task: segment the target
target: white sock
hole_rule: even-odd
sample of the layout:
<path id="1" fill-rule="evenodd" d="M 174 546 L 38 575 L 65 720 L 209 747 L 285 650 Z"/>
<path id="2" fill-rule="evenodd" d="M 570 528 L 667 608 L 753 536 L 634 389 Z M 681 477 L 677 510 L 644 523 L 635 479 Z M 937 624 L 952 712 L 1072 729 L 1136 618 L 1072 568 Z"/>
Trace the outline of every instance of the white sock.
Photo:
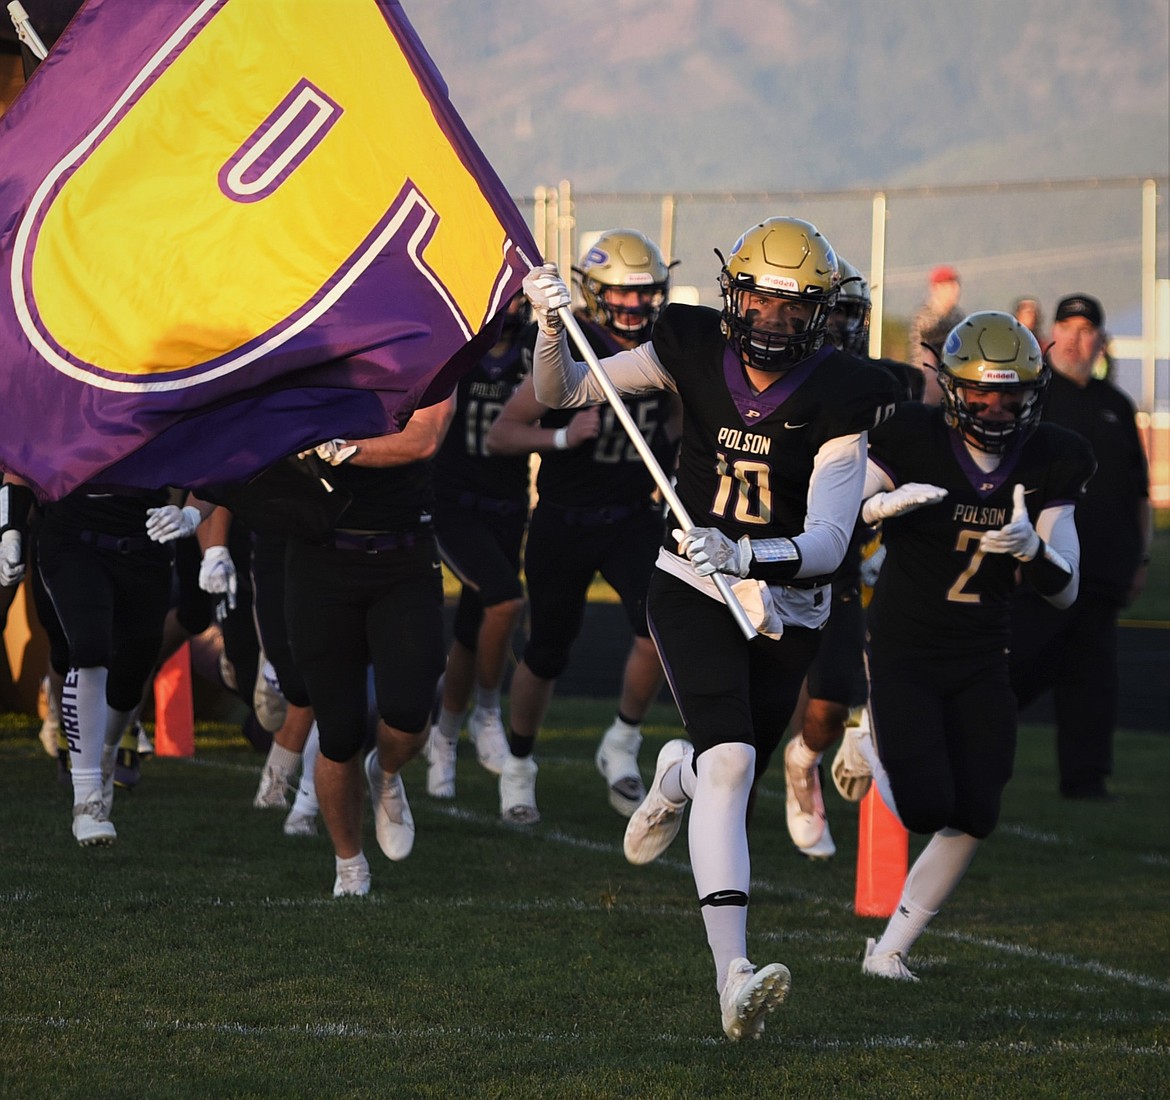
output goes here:
<path id="1" fill-rule="evenodd" d="M 454 743 L 458 740 L 463 723 L 463 713 L 448 711 L 444 706 L 440 711 L 438 718 L 437 725 L 441 736 Z"/>
<path id="2" fill-rule="evenodd" d="M 900 952 L 905 958 L 923 931 L 962 879 L 979 845 L 977 838 L 953 829 L 944 829 L 934 835 L 915 862 L 908 875 L 899 904 L 875 948 L 875 953 Z"/>
<path id="3" fill-rule="evenodd" d="M 302 757 L 302 771 L 300 781 L 294 802 L 293 811 L 303 814 L 317 814 L 319 807 L 315 791 L 315 767 L 319 753 L 319 729 L 314 720 L 307 737 Z"/>
<path id="4" fill-rule="evenodd" d="M 335 867 L 337 872 L 344 870 L 366 866 L 368 866 L 368 862 L 363 852 L 359 851 L 359 853 L 353 857 L 344 858 L 335 856 Z"/>
<path id="5" fill-rule="evenodd" d="M 495 689 L 485 687 L 481 685 L 476 685 L 476 705 L 478 709 L 495 712 L 499 712 L 501 707 L 501 691 L 498 685 Z"/>
<path id="6" fill-rule="evenodd" d="M 108 672 L 105 667 L 71 668 L 68 673 L 62 696 L 62 720 L 71 755 L 72 772 L 82 771 L 81 777 L 74 773 L 74 791 L 75 805 L 84 802 L 92 788 L 83 786 L 96 774 L 97 778 L 93 785 L 100 787 L 100 774 L 107 708 L 105 695 Z M 79 787 L 79 778 L 85 781 Z"/>
<path id="7" fill-rule="evenodd" d="M 754 747 L 741 743 L 716 745 L 699 756 L 696 762 L 697 780 L 690 815 L 688 836 L 693 874 L 701 908 L 708 941 L 715 964 L 717 989 L 722 990 L 730 962 L 746 955 L 747 897 L 750 891 L 750 860 L 745 820 L 756 756 Z M 732 904 L 714 904 L 711 900 L 731 894 Z"/>
<path id="8" fill-rule="evenodd" d="M 811 750 L 804 741 L 802 734 L 798 733 L 791 739 L 794 747 L 791 751 L 792 761 L 800 770 L 810 771 L 820 763 L 822 755 Z"/>
<path id="9" fill-rule="evenodd" d="M 680 803 L 693 799 L 697 781 L 693 766 L 693 747 L 689 747 L 683 758 L 666 772 L 660 785 L 660 789 L 664 797 L 675 803 Z"/>
<path id="10" fill-rule="evenodd" d="M 266 762 L 266 766 L 287 778 L 295 774 L 301 762 L 301 754 L 286 749 L 274 741 L 270 748 Z"/>

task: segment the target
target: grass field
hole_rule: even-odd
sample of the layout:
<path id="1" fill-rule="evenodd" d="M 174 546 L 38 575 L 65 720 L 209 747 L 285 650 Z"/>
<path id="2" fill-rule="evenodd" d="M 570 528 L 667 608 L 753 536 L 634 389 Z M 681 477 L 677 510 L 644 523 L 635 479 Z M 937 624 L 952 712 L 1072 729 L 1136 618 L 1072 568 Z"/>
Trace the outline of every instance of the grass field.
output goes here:
<path id="1" fill-rule="evenodd" d="M 810 864 L 794 853 L 783 826 L 783 775 L 769 775 L 752 829 L 754 884 L 748 943 L 755 962 L 784 961 L 794 973 L 793 992 L 759 1043 L 725 1043 L 683 837 L 653 866 L 633 869 L 621 856 L 622 821 L 609 808 L 591 758 L 608 705 L 559 699 L 538 748 L 542 824 L 524 831 L 498 823 L 496 785 L 461 744 L 458 800 L 448 804 L 426 798 L 420 761 L 405 772 L 419 835 L 410 860 L 386 863 L 366 826 L 375 886 L 368 899 L 331 899 L 332 854 L 326 838 L 285 839 L 279 814 L 250 808 L 261 761 L 228 727 L 201 727 L 194 760 L 150 759 L 139 789 L 116 799 L 117 845 L 82 851 L 68 834 L 68 801 L 27 720 L 10 718 L 0 734 L 0 1095 L 15 1097 L 781 1097 L 1164 1097 L 1170 1093 L 1170 736 L 1126 731 L 1119 736 L 1115 805 L 1069 803 L 1056 798 L 1050 731 L 1026 728 L 999 832 L 987 843 L 953 901 L 925 934 L 911 960 L 922 981 L 913 987 L 861 976 L 861 945 L 882 923 L 852 915 L 857 810 L 832 794 L 828 807 L 839 856 L 829 863 Z M 675 731 L 672 711 L 660 707 L 647 729 L 644 766 Z"/>

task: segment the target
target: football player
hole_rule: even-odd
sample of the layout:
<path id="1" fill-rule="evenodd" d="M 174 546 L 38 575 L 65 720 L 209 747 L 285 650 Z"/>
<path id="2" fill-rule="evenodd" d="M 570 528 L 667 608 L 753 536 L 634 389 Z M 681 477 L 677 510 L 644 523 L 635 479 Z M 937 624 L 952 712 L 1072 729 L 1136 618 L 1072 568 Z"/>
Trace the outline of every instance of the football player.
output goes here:
<path id="1" fill-rule="evenodd" d="M 480 363 L 457 385 L 455 418 L 434 461 L 436 495 L 434 528 L 443 560 L 462 584 L 443 681 L 441 706 L 427 743 L 427 792 L 434 798 L 453 798 L 455 793 L 456 747 L 463 720 L 474 693 L 474 706 L 467 718 L 469 736 L 481 765 L 498 776 L 509 753 L 500 706 L 501 687 L 511 653 L 511 641 L 523 610 L 524 594 L 519 577 L 521 547 L 529 510 L 529 454 L 493 456 L 486 449 L 487 432 L 531 366 L 531 312 L 522 293 L 508 305 L 499 339 Z"/>
<path id="2" fill-rule="evenodd" d="M 620 393 L 643 394 L 663 390 L 679 394 L 684 412 L 676 491 L 687 513 L 702 526 L 666 534 L 647 597 L 650 627 L 689 738 L 669 741 L 660 752 L 651 789 L 627 826 L 623 848 L 631 863 L 646 864 L 664 851 L 679 830 L 688 801 L 692 804 L 689 831 L 691 864 L 715 970 L 724 1033 L 733 1041 L 762 1034 L 765 1017 L 787 997 L 791 973 L 779 962 L 757 969 L 747 958 L 746 934 L 750 871 L 746 818 L 749 791 L 782 737 L 830 606 L 830 578 L 842 560 L 861 503 L 867 430 L 892 412 L 898 395 L 885 374 L 826 343 L 826 325 L 839 291 L 839 272 L 835 252 L 813 224 L 783 216 L 754 225 L 739 238 L 721 268 L 722 310 L 671 303 L 663 312 L 648 342 L 604 359 L 601 366 Z M 557 312 L 569 296 L 555 270 L 546 264 L 524 282 L 541 327 L 533 360 L 537 399 L 552 407 L 577 407 L 602 400 L 603 390 L 586 366 L 573 360 Z M 760 632 L 748 641 L 722 602 L 712 576 L 717 571 L 735 579 L 734 591 Z"/>
<path id="3" fill-rule="evenodd" d="M 1095 465 L 1082 437 L 1039 419 L 1050 371 L 1032 334 L 1007 312 L 972 313 L 950 332 L 943 347 L 939 376 L 942 406 L 909 405 L 871 434 L 863 520 L 882 523 L 886 556 L 868 613 L 871 734 L 850 732 L 846 742 L 862 773 L 868 770 L 907 829 L 932 837 L 910 870 L 899 904 L 880 939 L 867 941 L 862 972 L 879 977 L 915 981 L 905 959 L 919 936 L 960 881 L 981 842 L 996 826 L 1003 790 L 1012 773 L 1018 715 L 1008 672 L 1011 598 L 1018 572 L 1054 606 L 1069 606 L 1077 594 L 1079 549 L 1073 510 Z"/>
<path id="4" fill-rule="evenodd" d="M 150 513 L 167 501 L 166 489 L 115 494 L 84 485 L 63 498 L 43 505 L 37 538 L 37 564 L 61 632 L 53 631 L 57 667 L 67 666 L 62 698 L 62 726 L 68 745 L 73 793 L 72 834 L 82 847 L 114 844 L 118 834 L 111 818 L 118 743 L 134 718 L 160 648 L 170 597 L 173 559 L 171 548 L 158 545 L 142 532 Z M 13 475 L 7 475 L 0 491 L 0 515 L 3 519 L 1 585 L 10 586 L 21 582 L 28 516 L 34 500 L 31 490 Z"/>
<path id="5" fill-rule="evenodd" d="M 841 740 L 852 710 L 867 701 L 863 654 L 865 628 L 862 595 L 861 565 L 864 547 L 875 537 L 872 527 L 858 522 L 844 560 L 832 579 L 832 612 L 822 632 L 818 652 L 809 670 L 793 721 L 797 733 L 785 746 L 786 818 L 789 834 L 798 850 L 809 859 L 831 859 L 836 850 L 824 809 L 820 763 L 822 755 Z M 837 257 L 841 276 L 840 293 L 827 321 L 827 337 L 840 350 L 867 359 L 872 302 L 868 283 L 857 268 L 843 257 Z M 874 361 L 892 375 L 906 400 L 922 398 L 922 373 L 907 365 L 883 358 Z"/>
<path id="6" fill-rule="evenodd" d="M 530 824 L 540 819 L 535 796 L 536 763 L 532 750 L 555 686 L 581 628 L 590 583 L 599 572 L 619 594 L 634 636 L 625 666 L 617 714 L 594 755 L 613 808 L 628 818 L 646 796 L 637 757 L 641 742 L 640 723 L 663 686 L 663 674 L 646 622 L 645 596 L 661 536 L 661 514 L 653 498 L 654 483 L 612 409 L 605 405 L 578 412 L 553 410 L 537 398 L 530 379 L 522 383 L 488 434 L 488 451 L 499 455 L 542 454 L 537 479 L 538 501 L 531 518 L 525 552 L 525 570 L 530 606 L 530 634 L 510 687 L 510 749 L 500 781 L 501 815 L 514 824 Z M 657 246 L 638 231 L 617 228 L 603 233 L 576 269 L 585 303 L 578 319 L 595 352 L 602 356 L 633 348 L 647 339 L 667 298 L 670 269 Z M 662 462 L 671 464 L 677 431 L 673 396 L 658 391 L 631 396 L 625 406 Z"/>

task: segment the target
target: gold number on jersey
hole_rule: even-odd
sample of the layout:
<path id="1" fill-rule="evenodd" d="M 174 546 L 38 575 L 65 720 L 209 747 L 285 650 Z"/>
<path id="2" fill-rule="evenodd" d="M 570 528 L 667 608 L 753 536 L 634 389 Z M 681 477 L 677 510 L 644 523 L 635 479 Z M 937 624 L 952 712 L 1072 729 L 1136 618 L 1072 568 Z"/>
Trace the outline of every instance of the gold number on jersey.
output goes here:
<path id="1" fill-rule="evenodd" d="M 625 431 L 612 408 L 605 404 L 601 409 L 600 433 L 594 445 L 593 461 L 613 464 L 640 462 L 640 457 L 634 444 Z M 655 403 L 643 401 L 637 403 L 631 411 L 639 430 L 648 445 L 654 437 L 656 407 Z"/>
<path id="2" fill-rule="evenodd" d="M 982 534 L 980 530 L 964 529 L 958 532 L 955 548 L 957 552 L 964 553 L 971 551 L 971 557 L 965 567 L 948 590 L 947 599 L 953 602 L 969 604 L 977 604 L 981 602 L 981 597 L 978 593 L 965 591 L 965 586 L 978 571 L 986 554 L 980 547 L 979 542 Z"/>
<path id="3" fill-rule="evenodd" d="M 773 515 L 770 481 L 770 466 L 766 463 L 744 459 L 737 460 L 729 466 L 725 454 L 719 453 L 716 467 L 719 478 L 711 513 L 726 518 L 729 506 L 734 499 L 732 518 L 741 523 L 764 525 L 770 523 Z"/>
<path id="4" fill-rule="evenodd" d="M 466 415 L 466 428 L 465 443 L 467 454 L 488 458 L 485 441 L 489 430 L 502 411 L 503 403 L 499 401 L 471 399 L 468 404 Z"/>

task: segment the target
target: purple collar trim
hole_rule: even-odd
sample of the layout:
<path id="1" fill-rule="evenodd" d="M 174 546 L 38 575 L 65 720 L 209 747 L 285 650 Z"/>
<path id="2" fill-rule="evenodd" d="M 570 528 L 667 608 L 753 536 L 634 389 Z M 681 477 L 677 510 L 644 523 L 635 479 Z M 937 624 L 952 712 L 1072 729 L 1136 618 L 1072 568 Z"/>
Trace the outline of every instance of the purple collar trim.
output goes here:
<path id="1" fill-rule="evenodd" d="M 775 412 L 811 374 L 818 364 L 826 358 L 833 350 L 831 346 L 825 345 L 810 357 L 789 371 L 760 394 L 753 393 L 738 355 L 729 345 L 724 351 L 724 376 L 728 390 L 745 425 L 760 421 Z"/>
<path id="2" fill-rule="evenodd" d="M 1013 474 L 1018 462 L 1018 450 L 1013 448 L 1002 455 L 1000 465 L 993 471 L 986 473 L 974 462 L 960 434 L 955 431 L 949 431 L 951 445 L 955 458 L 971 485 L 981 497 L 986 497 L 1002 486 Z"/>

